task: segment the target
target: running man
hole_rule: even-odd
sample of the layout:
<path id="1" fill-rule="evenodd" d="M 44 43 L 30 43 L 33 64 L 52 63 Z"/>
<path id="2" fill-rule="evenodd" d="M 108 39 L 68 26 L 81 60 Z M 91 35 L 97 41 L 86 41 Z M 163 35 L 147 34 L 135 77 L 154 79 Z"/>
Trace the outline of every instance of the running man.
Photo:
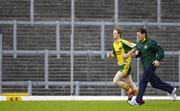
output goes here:
<path id="1" fill-rule="evenodd" d="M 160 62 L 164 57 L 164 52 L 160 45 L 155 41 L 151 39 L 147 36 L 147 33 L 145 29 L 141 28 L 142 29 L 138 29 L 136 34 L 137 36 L 138 41 L 135 48 L 131 51 L 130 50 L 131 54 L 134 50 L 135 52 L 135 56 L 141 58 L 141 62 L 144 70 L 142 75 L 140 79 L 139 85 L 139 89 L 138 94 L 136 98 L 128 101 L 129 104 L 134 106 L 138 106 L 144 104 L 143 96 L 145 92 L 148 83 L 149 81 L 153 88 L 156 88 L 167 92 L 171 95 L 174 100 L 176 99 L 176 88 L 173 86 L 165 82 L 161 81 L 161 79 L 155 74 L 156 68 L 158 68 L 160 66 Z"/>
<path id="2" fill-rule="evenodd" d="M 134 95 L 137 95 L 138 91 L 138 89 L 134 83 L 133 82 L 132 78 L 130 74 L 131 70 L 131 62 L 132 58 L 130 54 L 128 54 L 130 50 L 134 48 L 137 45 L 133 43 L 126 40 L 122 39 L 122 31 L 119 27 L 115 27 L 113 31 L 113 40 L 114 38 L 113 46 L 113 50 L 112 52 L 107 54 L 107 58 L 117 58 L 118 66 L 118 70 L 113 79 L 113 84 L 114 84 L 118 87 L 123 89 L 127 92 L 128 98 L 128 100 L 131 100 Z M 124 56 L 127 56 L 125 59 Z"/>

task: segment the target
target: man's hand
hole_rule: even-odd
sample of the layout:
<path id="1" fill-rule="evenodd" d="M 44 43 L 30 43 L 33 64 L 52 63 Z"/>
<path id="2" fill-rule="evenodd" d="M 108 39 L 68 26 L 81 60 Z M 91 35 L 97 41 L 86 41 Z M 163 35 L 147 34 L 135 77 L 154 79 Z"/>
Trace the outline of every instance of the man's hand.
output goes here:
<path id="1" fill-rule="evenodd" d="M 136 49 L 135 48 L 131 50 L 127 53 L 124 53 L 123 57 L 126 59 L 127 58 L 130 56 L 134 56 L 134 53 Z"/>
<path id="2" fill-rule="evenodd" d="M 113 54 L 111 53 L 107 53 L 107 58 L 112 58 L 113 56 Z"/>
<path id="3" fill-rule="evenodd" d="M 136 50 L 135 53 L 134 53 L 136 58 L 138 58 L 141 54 L 142 53 L 138 50 Z"/>
<path id="4" fill-rule="evenodd" d="M 157 60 L 156 60 L 152 63 L 154 66 L 158 66 L 156 67 L 160 66 L 160 62 Z"/>
<path id="5" fill-rule="evenodd" d="M 128 54 L 124 53 L 123 57 L 124 57 L 125 60 L 128 56 Z"/>

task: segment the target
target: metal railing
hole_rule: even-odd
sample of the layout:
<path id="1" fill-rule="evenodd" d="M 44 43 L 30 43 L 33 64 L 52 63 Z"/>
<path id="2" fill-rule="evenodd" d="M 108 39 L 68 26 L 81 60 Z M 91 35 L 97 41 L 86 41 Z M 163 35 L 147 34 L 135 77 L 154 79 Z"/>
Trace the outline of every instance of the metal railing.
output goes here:
<path id="1" fill-rule="evenodd" d="M 47 87 L 48 89 L 49 85 L 53 86 L 64 85 L 68 85 L 66 86 L 72 85 L 73 88 L 75 85 L 75 95 L 79 95 L 80 91 L 80 87 L 84 85 L 84 86 L 93 85 L 97 85 L 102 86 L 107 85 L 111 86 L 113 85 L 112 82 L 83 82 L 79 81 L 67 82 L 53 82 L 49 81 L 49 59 L 47 59 L 51 56 L 58 55 L 56 54 L 63 55 L 68 55 L 68 57 L 71 53 L 71 51 L 67 51 L 47 50 L 16 50 L 16 52 L 13 50 L 3 50 L 2 47 L 2 35 L 0 35 L 0 92 L 2 92 L 2 86 L 15 86 L 17 85 L 22 86 L 26 86 L 28 87 L 27 90 L 30 95 L 32 94 L 32 87 L 35 86 L 42 86 L 44 85 L 46 89 Z M 45 79 L 46 80 L 37 82 L 33 81 L 2 81 L 2 56 L 5 55 L 14 55 L 15 52 L 17 58 L 19 55 L 28 56 L 34 56 L 39 55 L 44 56 L 44 77 Z M 76 56 L 80 55 L 89 56 L 87 55 L 96 56 L 100 56 L 102 55 L 101 51 L 98 51 L 89 50 L 85 51 L 73 51 L 73 55 Z M 172 56 L 179 56 L 179 68 L 180 66 L 180 51 L 168 51 L 170 52 L 165 52 L 165 55 Z M 178 86 L 180 86 L 180 67 L 179 70 L 179 82 L 171 82 L 171 84 Z M 106 52 L 102 54 L 105 54 L 109 51 L 104 51 Z M 122 91 L 122 95 L 124 95 L 123 89 Z M 74 94 L 74 92 L 71 93 Z"/>
<path id="2" fill-rule="evenodd" d="M 32 91 L 33 87 L 42 86 L 71 86 L 71 82 L 70 81 L 68 82 L 52 82 L 48 81 L 50 82 L 42 81 L 5 81 L 1 83 L 3 84 L 1 85 L 6 86 L 23 86 L 27 87 L 27 91 L 29 95 L 32 95 L 33 92 Z M 73 87 L 75 87 L 75 92 L 73 92 L 73 95 L 79 96 L 80 95 L 80 91 L 82 86 L 113 86 L 115 85 L 111 82 L 101 82 L 97 81 L 93 82 L 79 81 L 74 81 L 73 83 Z M 180 82 L 169 82 L 171 85 L 176 86 L 180 86 Z M 125 91 L 121 89 L 121 95 L 123 96 L 125 95 Z M 136 84 L 138 84 L 137 81 Z M 150 85 L 149 83 L 148 86 Z"/>

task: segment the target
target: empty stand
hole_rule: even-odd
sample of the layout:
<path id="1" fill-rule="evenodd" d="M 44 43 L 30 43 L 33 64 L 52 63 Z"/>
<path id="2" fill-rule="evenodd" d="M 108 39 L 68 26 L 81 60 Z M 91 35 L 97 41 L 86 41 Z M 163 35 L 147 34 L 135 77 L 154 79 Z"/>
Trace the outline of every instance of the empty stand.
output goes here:
<path id="1" fill-rule="evenodd" d="M 45 68 L 47 64 L 45 66 L 45 54 L 48 54 L 48 81 L 55 82 L 70 82 L 71 72 L 70 54 L 66 53 L 70 51 L 71 29 L 71 0 L 34 0 L 34 23 L 30 21 L 30 8 L 31 0 L 1 0 L 0 9 L 0 32 L 3 36 L 3 50 L 2 71 L 3 75 L 2 78 L 4 82 L 9 81 L 15 81 L 26 82 L 31 81 L 36 82 L 41 81 L 45 81 Z M 117 70 L 116 59 L 110 60 L 102 58 L 100 54 L 94 54 L 90 51 L 96 51 L 101 54 L 102 44 L 102 34 L 104 38 L 104 51 L 110 51 L 112 48 L 112 31 L 115 24 L 113 24 L 115 15 L 114 8 L 115 8 L 114 1 L 100 0 L 75 0 L 75 21 L 83 22 L 92 22 L 85 25 L 79 25 L 75 23 L 74 32 L 74 51 L 86 51 L 86 54 L 79 53 L 74 56 L 74 82 L 106 82 L 112 85 L 92 85 L 80 84 L 79 95 L 119 95 L 123 93 L 117 88 L 111 84 L 113 77 Z M 123 33 L 123 37 L 131 41 L 136 42 L 136 32 L 137 28 L 144 27 L 148 28 L 148 36 L 158 41 L 166 52 L 168 51 L 172 52 L 179 51 L 180 47 L 180 32 L 179 26 L 166 26 L 150 25 L 146 24 L 142 25 L 129 25 L 128 22 L 139 23 L 150 22 L 157 23 L 157 0 L 133 0 L 119 0 L 118 5 L 118 21 L 127 23 L 121 26 Z M 161 67 L 157 71 L 158 75 L 165 81 L 172 82 L 179 82 L 178 55 L 170 55 L 165 57 Z M 178 7 L 180 2 L 177 0 L 161 0 L 161 21 L 166 22 L 178 22 L 180 17 L 180 12 Z M 43 85 L 33 84 L 32 91 L 32 95 L 70 95 L 70 85 L 51 85 L 47 88 Z M 27 91 L 28 86 L 11 86 L 5 85 L 3 88 L 3 92 L 22 92 Z M 14 28 L 16 33 L 17 50 L 25 51 L 29 52 L 25 54 L 18 54 L 16 59 L 9 51 L 13 52 L 14 44 Z M 133 59 L 132 69 L 132 75 L 134 80 L 137 81 L 137 65 L 136 59 Z M 148 87 L 147 95 L 164 95 L 166 94 Z M 64 51 L 59 58 L 56 56 L 57 44 L 57 32 L 59 33 L 59 50 Z M 67 24 L 59 23 L 59 30 L 57 31 L 57 22 L 64 22 L 62 21 L 68 22 Z M 102 26 L 94 23 L 104 23 L 104 33 L 102 30 Z M 12 20 L 16 20 L 17 24 L 16 29 Z M 76 89 L 76 86 L 74 86 L 74 93 Z M 142 73 L 142 69 L 140 69 L 140 73 Z M 44 23 L 40 23 L 41 20 Z M 30 52 L 34 51 L 33 54 Z"/>

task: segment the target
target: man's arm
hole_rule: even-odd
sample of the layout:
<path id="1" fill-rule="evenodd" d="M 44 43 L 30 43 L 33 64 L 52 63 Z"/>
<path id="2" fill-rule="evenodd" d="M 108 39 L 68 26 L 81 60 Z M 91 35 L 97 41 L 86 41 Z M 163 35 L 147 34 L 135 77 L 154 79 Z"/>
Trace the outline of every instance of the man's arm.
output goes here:
<path id="1" fill-rule="evenodd" d="M 154 42 L 152 46 L 153 49 L 156 53 L 156 60 L 151 64 L 154 64 L 154 66 L 160 66 L 160 62 L 164 57 L 164 52 L 160 45 L 158 43 Z"/>
<path id="2" fill-rule="evenodd" d="M 124 53 L 124 58 L 127 58 L 133 54 L 135 50 L 136 44 L 127 40 L 123 39 L 122 38 L 122 43 L 125 44 L 126 47 L 122 47 L 126 50 L 127 50 L 127 51 L 124 51 L 127 53 Z M 130 50 L 129 52 L 128 50 Z M 127 49 L 127 47 L 128 47 L 128 48 Z"/>
<path id="3" fill-rule="evenodd" d="M 112 51 L 107 53 L 107 58 L 109 58 L 110 59 L 115 57 L 116 55 L 114 48 L 113 46 L 112 48 L 113 50 Z"/>
<path id="4" fill-rule="evenodd" d="M 132 49 L 127 53 L 124 53 L 124 58 L 127 58 L 134 53 L 136 49 L 134 48 Z"/>
<path id="5" fill-rule="evenodd" d="M 141 54 L 141 52 L 137 49 L 139 48 L 135 47 L 126 54 L 124 54 L 124 58 L 126 58 L 130 56 L 131 54 L 132 56 L 134 52 L 135 57 L 138 58 Z"/>
<path id="6" fill-rule="evenodd" d="M 158 44 L 154 46 L 154 48 L 156 51 L 156 60 L 157 60 L 161 61 L 164 57 L 164 52 L 162 48 L 161 48 L 159 44 Z"/>

